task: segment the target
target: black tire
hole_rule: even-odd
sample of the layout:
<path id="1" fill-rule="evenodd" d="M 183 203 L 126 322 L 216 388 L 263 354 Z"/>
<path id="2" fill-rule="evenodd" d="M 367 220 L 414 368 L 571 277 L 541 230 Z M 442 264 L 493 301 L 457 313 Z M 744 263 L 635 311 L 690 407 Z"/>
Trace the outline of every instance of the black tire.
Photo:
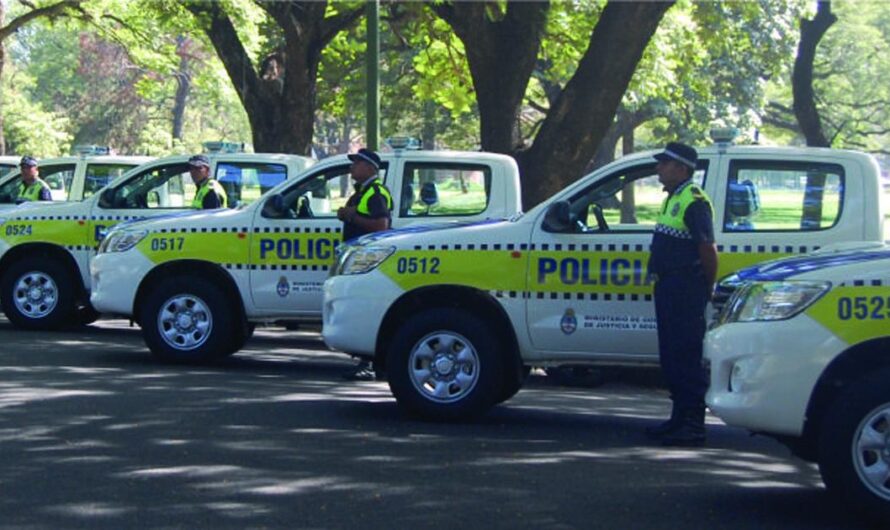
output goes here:
<path id="1" fill-rule="evenodd" d="M 75 274 L 62 263 L 49 257 L 40 256 L 19 260 L 11 265 L 0 280 L 0 304 L 6 316 L 16 328 L 31 330 L 54 330 L 73 323 L 76 293 Z M 28 285 L 34 286 L 34 298 L 29 298 Z"/>
<path id="2" fill-rule="evenodd" d="M 225 355 L 231 355 L 236 353 L 242 349 L 250 338 L 252 337 L 255 330 L 256 324 L 246 321 L 246 319 L 242 319 L 241 326 L 236 328 L 241 330 L 236 335 L 232 344 Z"/>
<path id="3" fill-rule="evenodd" d="M 76 315 L 76 322 L 81 325 L 88 325 L 98 320 L 101 315 L 88 301 L 84 304 L 76 308 L 75 317 Z"/>
<path id="4" fill-rule="evenodd" d="M 496 400 L 496 404 L 502 403 L 510 399 L 517 394 L 527 380 L 531 370 L 531 366 L 525 366 L 515 357 L 512 361 L 508 360 L 505 365 L 504 370 L 504 378 L 501 393 Z"/>
<path id="5" fill-rule="evenodd" d="M 408 319 L 397 331 L 387 352 L 386 371 L 390 388 L 399 405 L 408 412 L 427 419 L 440 420 L 466 420 L 475 418 L 489 410 L 503 392 L 503 382 L 501 346 L 484 321 L 464 311 L 448 308 L 436 308 L 424 311 Z M 421 355 L 420 348 L 425 344 L 428 355 Z M 434 383 L 441 395 L 435 395 Z M 429 372 L 429 376 L 420 375 Z"/>
<path id="6" fill-rule="evenodd" d="M 213 361 L 234 353 L 233 346 L 242 336 L 231 305 L 225 294 L 214 284 L 203 277 L 193 276 L 183 276 L 164 279 L 152 288 L 143 303 L 141 313 L 141 325 L 145 342 L 156 357 L 165 362 L 188 363 L 199 363 Z"/>
<path id="7" fill-rule="evenodd" d="M 886 472 L 890 462 L 890 376 L 890 369 L 885 369 L 853 383 L 833 401 L 826 413 L 820 432 L 818 452 L 819 468 L 827 488 L 849 504 L 857 511 L 867 514 L 876 520 L 885 522 L 890 520 L 890 479 Z M 873 432 L 875 440 L 883 440 L 883 445 L 866 443 L 862 439 L 863 432 Z M 883 470 L 883 480 L 874 476 L 866 479 L 865 470 Z"/>

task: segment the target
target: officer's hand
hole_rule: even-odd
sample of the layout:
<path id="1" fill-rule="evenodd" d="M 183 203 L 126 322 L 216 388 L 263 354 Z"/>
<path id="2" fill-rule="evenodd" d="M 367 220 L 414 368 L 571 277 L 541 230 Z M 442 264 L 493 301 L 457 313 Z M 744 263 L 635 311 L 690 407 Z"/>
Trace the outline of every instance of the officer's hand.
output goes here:
<path id="1" fill-rule="evenodd" d="M 356 214 L 356 207 L 342 207 L 338 209 L 337 216 L 341 221 L 347 222 L 351 221 Z"/>

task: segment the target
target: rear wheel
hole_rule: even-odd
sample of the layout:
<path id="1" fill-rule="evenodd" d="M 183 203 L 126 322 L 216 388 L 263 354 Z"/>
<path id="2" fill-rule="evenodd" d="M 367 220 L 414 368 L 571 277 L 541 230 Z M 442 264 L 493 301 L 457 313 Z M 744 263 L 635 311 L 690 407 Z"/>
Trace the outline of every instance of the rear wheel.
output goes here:
<path id="1" fill-rule="evenodd" d="M 214 360 L 234 353 L 233 344 L 246 340 L 232 314 L 234 313 L 223 292 L 203 277 L 193 276 L 165 279 L 153 288 L 143 303 L 141 314 L 144 339 L 154 355 L 165 362 L 205 362 Z"/>
<path id="2" fill-rule="evenodd" d="M 0 280 L 0 303 L 7 317 L 13 325 L 19 328 L 36 330 L 55 329 L 73 323 L 72 316 L 75 310 L 75 289 L 72 272 L 63 264 L 48 257 L 38 257 L 18 261 L 12 264 Z"/>
<path id="3" fill-rule="evenodd" d="M 841 497 L 858 509 L 867 513 L 878 520 L 890 521 L 890 387 L 887 383 L 890 379 L 890 370 L 885 369 L 853 384 L 833 402 L 828 411 L 821 429 L 818 460 L 821 474 L 829 490 Z"/>
<path id="4" fill-rule="evenodd" d="M 397 331 L 389 349 L 386 364 L 389 385 L 399 405 L 410 412 L 430 419 L 449 420 L 469 419 L 485 413 L 503 393 L 502 363 L 500 345 L 485 323 L 467 312 L 449 308 L 438 308 L 425 311 L 410 318 Z"/>

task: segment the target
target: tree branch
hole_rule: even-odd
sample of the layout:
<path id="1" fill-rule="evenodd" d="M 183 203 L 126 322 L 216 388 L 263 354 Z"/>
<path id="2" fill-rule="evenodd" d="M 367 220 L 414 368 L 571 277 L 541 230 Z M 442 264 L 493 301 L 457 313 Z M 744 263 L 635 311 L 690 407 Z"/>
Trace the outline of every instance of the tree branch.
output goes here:
<path id="1" fill-rule="evenodd" d="M 68 9 L 75 9 L 79 8 L 81 0 L 63 0 L 63 1 L 50 5 L 44 7 L 36 8 L 12 20 L 5 26 L 0 29 L 0 43 L 19 29 L 34 19 L 41 17 L 48 17 L 63 16 L 64 11 Z"/>

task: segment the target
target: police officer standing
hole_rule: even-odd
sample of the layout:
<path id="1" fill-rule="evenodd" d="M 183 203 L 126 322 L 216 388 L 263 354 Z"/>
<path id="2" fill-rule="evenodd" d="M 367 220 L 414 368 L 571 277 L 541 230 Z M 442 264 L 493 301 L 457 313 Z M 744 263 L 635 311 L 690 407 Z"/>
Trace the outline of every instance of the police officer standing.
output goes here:
<path id="1" fill-rule="evenodd" d="M 195 196 L 192 202 L 191 207 L 195 209 L 210 209 L 223 208 L 227 207 L 227 196 L 223 187 L 214 179 L 209 177 L 210 163 L 208 158 L 204 155 L 194 155 L 188 161 L 190 175 L 197 188 Z"/>
<path id="2" fill-rule="evenodd" d="M 347 241 L 369 233 L 386 230 L 390 227 L 393 202 L 390 192 L 382 183 L 378 177 L 378 172 L 381 166 L 381 158 L 373 151 L 363 148 L 356 153 L 347 156 L 351 161 L 350 174 L 355 183 L 355 192 L 347 201 L 346 205 L 338 209 L 337 216 L 343 223 L 342 240 Z M 374 380 L 376 376 L 371 363 L 362 360 L 355 369 L 346 376 L 349 380 Z"/>
<path id="3" fill-rule="evenodd" d="M 52 201 L 51 191 L 46 182 L 39 178 L 38 163 L 36 159 L 30 156 L 23 156 L 20 162 L 20 167 L 21 181 L 18 188 L 17 202 L 42 201 Z"/>
<path id="4" fill-rule="evenodd" d="M 337 216 L 344 223 L 342 237 L 344 242 L 366 234 L 389 229 L 391 222 L 391 211 L 393 204 L 390 192 L 380 181 L 377 174 L 381 165 L 381 159 L 374 151 L 363 148 L 356 153 L 347 156 L 351 161 L 350 174 L 355 184 L 355 192 L 347 201 L 346 205 L 338 209 Z"/>
<path id="5" fill-rule="evenodd" d="M 660 181 L 668 195 L 661 207 L 652 241 L 648 270 L 655 281 L 654 292 L 661 369 L 670 391 L 673 406 L 670 419 L 646 429 L 647 434 L 661 439 L 663 444 L 674 446 L 697 446 L 705 442 L 705 395 L 708 383 L 702 364 L 703 340 L 706 329 L 705 310 L 712 293 L 717 273 L 718 257 L 714 237 L 712 204 L 703 190 L 691 181 L 697 162 L 697 151 L 688 145 L 672 142 L 654 157 L 658 160 L 656 170 Z"/>

